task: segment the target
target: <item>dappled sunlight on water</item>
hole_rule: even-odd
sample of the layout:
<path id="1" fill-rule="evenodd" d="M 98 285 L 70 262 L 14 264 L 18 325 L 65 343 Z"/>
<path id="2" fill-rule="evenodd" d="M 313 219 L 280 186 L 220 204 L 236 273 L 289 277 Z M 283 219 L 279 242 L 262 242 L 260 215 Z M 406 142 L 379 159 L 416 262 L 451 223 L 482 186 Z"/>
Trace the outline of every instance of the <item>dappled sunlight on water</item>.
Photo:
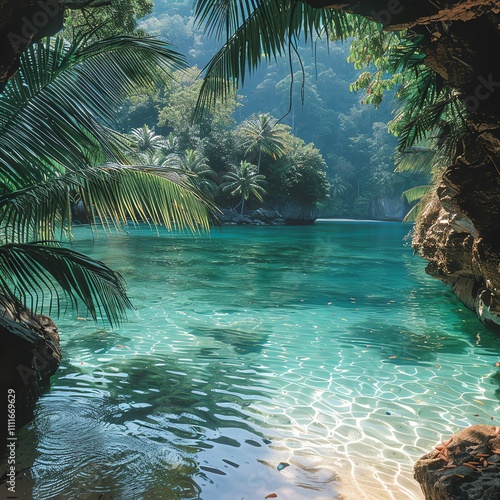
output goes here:
<path id="1" fill-rule="evenodd" d="M 495 394 L 500 380 L 493 378 L 500 342 L 439 283 L 424 275 L 422 262 L 402 240 L 409 228 L 395 223 L 334 222 L 307 227 L 229 227 L 203 238 L 165 234 L 159 239 L 145 228 L 92 242 L 85 227 L 76 231 L 75 249 L 88 253 L 123 273 L 135 308 L 128 322 L 113 331 L 68 317 L 59 321 L 64 358 L 50 393 L 39 401 L 36 420 L 22 432 L 36 437 L 33 469 L 35 498 L 79 498 L 108 491 L 116 498 L 255 500 L 275 492 L 282 499 L 380 498 L 415 499 L 423 498 L 411 475 L 414 461 L 438 442 L 465 425 L 491 423 L 500 406 Z M 32 446 L 27 438 L 21 446 Z"/>

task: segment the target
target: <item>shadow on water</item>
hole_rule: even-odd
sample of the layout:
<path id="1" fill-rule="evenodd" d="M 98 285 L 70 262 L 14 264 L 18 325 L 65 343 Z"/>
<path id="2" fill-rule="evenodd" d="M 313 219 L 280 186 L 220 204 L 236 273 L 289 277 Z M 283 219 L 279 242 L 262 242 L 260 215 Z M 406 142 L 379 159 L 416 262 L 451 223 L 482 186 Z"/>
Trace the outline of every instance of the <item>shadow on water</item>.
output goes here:
<path id="1" fill-rule="evenodd" d="M 349 327 L 349 331 L 352 339 L 347 342 L 364 347 L 368 346 L 379 355 L 380 359 L 388 363 L 410 365 L 433 362 L 436 358 L 444 353 L 465 354 L 469 344 L 463 339 L 440 332 L 428 329 L 411 330 L 401 325 L 377 322 L 376 327 L 371 321 L 365 321 Z"/>
<path id="2" fill-rule="evenodd" d="M 268 333 L 262 333 L 262 330 L 256 331 L 244 331 L 236 329 L 226 328 L 197 328 L 190 331 L 190 334 L 207 336 L 211 337 L 217 341 L 233 347 L 234 350 L 237 354 L 244 355 L 261 352 L 268 339 Z M 209 354 L 213 352 L 213 349 L 208 348 L 208 352 L 205 348 L 204 354 Z"/>
<path id="3" fill-rule="evenodd" d="M 36 420 L 30 426 L 36 437 L 37 456 L 31 470 L 36 480 L 33 498 L 92 498 L 106 492 L 117 498 L 141 498 L 198 499 L 204 486 L 213 484 L 213 475 L 225 476 L 224 468 L 244 465 L 232 451 L 238 449 L 248 461 L 249 449 L 267 447 L 270 443 L 247 417 L 249 404 L 255 397 L 255 387 L 247 387 L 242 383 L 248 375 L 239 375 L 239 371 L 251 371 L 259 379 L 258 369 L 251 368 L 235 358 L 221 358 L 216 350 L 210 364 L 198 363 L 207 357 L 198 351 L 191 362 L 178 361 L 169 355 L 154 353 L 148 356 L 114 357 L 113 361 L 96 363 L 97 358 L 101 355 L 103 342 L 97 331 L 92 342 L 87 340 L 86 350 L 97 354 L 82 364 L 66 359 L 51 391 L 39 401 Z M 109 335 L 108 341 L 112 344 L 124 340 Z M 211 463 L 201 458 L 208 453 L 213 458 Z"/>

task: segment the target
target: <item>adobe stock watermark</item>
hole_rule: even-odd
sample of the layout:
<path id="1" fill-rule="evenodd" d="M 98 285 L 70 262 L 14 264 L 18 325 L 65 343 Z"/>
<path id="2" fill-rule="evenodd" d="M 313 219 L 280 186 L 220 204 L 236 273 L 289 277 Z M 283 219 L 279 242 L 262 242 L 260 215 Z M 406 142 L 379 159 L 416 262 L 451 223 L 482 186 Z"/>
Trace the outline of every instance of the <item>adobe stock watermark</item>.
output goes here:
<path id="1" fill-rule="evenodd" d="M 16 485 L 16 444 L 17 438 L 15 434 L 16 426 L 16 395 L 14 389 L 8 389 L 7 392 L 7 457 L 7 465 L 8 465 L 6 473 L 7 478 L 6 482 L 8 491 L 11 493 L 15 493 Z"/>
<path id="2" fill-rule="evenodd" d="M 50 20 L 56 17 L 61 12 L 61 4 L 56 0 L 39 0 L 37 3 L 40 8 L 31 17 L 23 16 L 21 19 L 22 24 L 21 31 L 17 33 L 11 32 L 8 35 L 8 39 L 11 45 L 16 51 L 27 46 L 34 37 L 44 28 L 49 24 Z"/>
<path id="3" fill-rule="evenodd" d="M 382 9 L 378 11 L 372 10 L 370 13 L 371 16 L 384 27 L 388 26 L 391 22 L 394 15 L 400 14 L 404 9 L 399 0 L 389 0 L 386 6 L 386 9 Z"/>
<path id="4" fill-rule="evenodd" d="M 495 81 L 494 82 L 492 72 L 485 79 L 482 75 L 477 78 L 479 84 L 475 88 L 474 95 L 470 95 L 466 97 L 463 101 L 466 107 L 469 112 L 474 112 L 480 107 L 481 101 L 485 101 L 494 93 L 497 88 L 500 88 L 500 82 Z"/>

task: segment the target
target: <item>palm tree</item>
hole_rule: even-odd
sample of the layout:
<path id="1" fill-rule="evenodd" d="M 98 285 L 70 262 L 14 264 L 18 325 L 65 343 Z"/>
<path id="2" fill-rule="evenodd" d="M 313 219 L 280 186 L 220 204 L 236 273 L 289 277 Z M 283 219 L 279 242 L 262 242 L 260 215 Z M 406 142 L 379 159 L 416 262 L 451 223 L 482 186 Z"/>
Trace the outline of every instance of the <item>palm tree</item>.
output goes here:
<path id="1" fill-rule="evenodd" d="M 239 168 L 234 172 L 229 172 L 222 177 L 223 182 L 220 186 L 223 192 L 227 192 L 232 197 L 237 197 L 241 199 L 237 206 L 241 205 L 240 215 L 243 215 L 245 202 L 252 195 L 256 197 L 259 201 L 263 202 L 263 197 L 266 193 L 264 186 L 266 185 L 265 176 L 255 173 L 255 165 L 245 161 L 241 161 Z"/>
<path id="2" fill-rule="evenodd" d="M 58 36 L 33 45 L 23 54 L 19 71 L 9 82 L 0 99 L 0 300 L 21 310 L 27 306 L 35 312 L 60 310 L 65 301 L 78 307 L 83 304 L 93 319 L 107 318 L 112 325 L 122 319 L 129 304 L 122 277 L 105 265 L 61 245 L 61 240 L 71 234 L 71 200 L 78 196 L 83 202 L 95 227 L 98 222 L 105 227 L 119 227 L 129 220 L 136 222 L 143 220 L 168 227 L 208 228 L 211 205 L 181 174 L 165 168 L 131 164 L 124 153 L 131 142 L 111 128 L 119 103 L 134 89 L 158 83 L 168 76 L 173 68 L 185 65 L 184 60 L 165 43 L 149 38 L 116 36 L 92 42 L 82 37 L 69 43 Z"/>
<path id="3" fill-rule="evenodd" d="M 284 154 L 284 143 L 286 134 L 289 130 L 284 125 L 278 124 L 276 120 L 267 113 L 255 115 L 243 121 L 238 128 L 237 133 L 241 139 L 241 145 L 245 150 L 245 155 L 252 154 L 257 154 L 257 173 L 260 173 L 261 160 L 263 152 L 275 158 L 280 157 Z"/>
<path id="4" fill-rule="evenodd" d="M 335 174 L 333 178 L 329 180 L 330 188 L 330 192 L 333 197 L 339 197 L 343 195 L 347 190 L 348 189 L 344 182 L 342 178 L 339 174 Z"/>
<path id="5" fill-rule="evenodd" d="M 218 192 L 218 186 L 216 181 L 217 177 L 216 173 L 207 163 L 207 159 L 203 154 L 196 150 L 192 149 L 187 149 L 184 155 L 169 154 L 163 163 L 163 166 L 178 169 L 187 174 L 189 179 L 203 194 L 213 200 Z"/>
<path id="6" fill-rule="evenodd" d="M 163 145 L 162 146 L 162 151 L 167 155 L 173 153 L 177 153 L 179 145 L 179 141 L 177 137 L 176 137 L 171 131 L 167 137 L 166 137 Z"/>
<path id="7" fill-rule="evenodd" d="M 149 152 L 153 152 L 161 149 L 167 146 L 165 138 L 159 135 L 156 135 L 154 131 L 149 128 L 147 124 L 144 124 L 143 127 L 132 129 L 131 134 L 136 146 L 137 150 L 143 153 Z"/>

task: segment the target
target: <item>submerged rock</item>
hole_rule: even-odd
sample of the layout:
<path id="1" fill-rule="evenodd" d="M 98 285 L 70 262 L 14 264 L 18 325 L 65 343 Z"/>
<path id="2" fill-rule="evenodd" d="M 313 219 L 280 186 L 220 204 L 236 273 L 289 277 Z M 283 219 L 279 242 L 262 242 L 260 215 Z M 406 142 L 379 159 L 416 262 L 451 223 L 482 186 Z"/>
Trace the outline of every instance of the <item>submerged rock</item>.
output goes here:
<path id="1" fill-rule="evenodd" d="M 500 498 L 500 427 L 484 425 L 474 425 L 454 434 L 450 439 L 419 459 L 416 463 L 414 469 L 414 477 L 420 484 L 426 500 L 495 500 Z"/>

